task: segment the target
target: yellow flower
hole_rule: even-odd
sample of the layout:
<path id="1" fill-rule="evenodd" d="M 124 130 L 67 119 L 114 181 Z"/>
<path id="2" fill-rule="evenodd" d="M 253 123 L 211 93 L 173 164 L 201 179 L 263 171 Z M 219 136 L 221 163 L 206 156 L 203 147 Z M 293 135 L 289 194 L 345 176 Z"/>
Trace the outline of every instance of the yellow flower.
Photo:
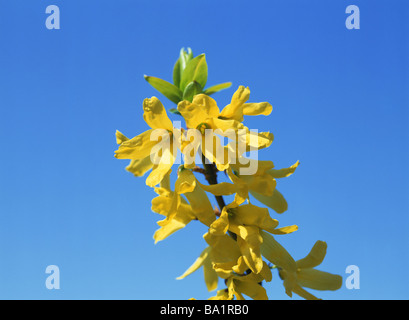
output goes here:
<path id="1" fill-rule="evenodd" d="M 217 289 L 218 283 L 218 277 L 212 266 L 212 262 L 210 257 L 211 247 L 206 247 L 200 255 L 196 260 L 184 273 L 184 274 L 178 277 L 177 280 L 183 279 L 187 276 L 198 270 L 199 268 L 203 267 L 205 284 L 206 284 L 208 291 L 212 291 Z"/>
<path id="2" fill-rule="evenodd" d="M 227 284 L 228 290 L 230 296 L 235 295 L 237 300 L 245 300 L 242 294 L 244 294 L 255 300 L 269 300 L 265 289 L 260 283 L 265 279 L 259 275 L 252 273 L 249 274 L 244 276 L 239 276 L 233 275 L 227 280 Z"/>
<path id="3" fill-rule="evenodd" d="M 291 297 L 293 292 L 302 297 L 309 300 L 314 300 L 318 299 L 303 288 L 304 287 L 319 290 L 338 290 L 342 285 L 342 276 L 336 275 L 315 269 L 315 267 L 321 264 L 326 254 L 327 244 L 322 241 L 317 241 L 309 253 L 305 258 L 295 261 L 281 245 L 269 234 L 262 232 L 262 239 L 263 237 L 262 253 L 268 260 L 278 266 L 280 276 L 284 281 L 284 285 L 287 294 Z"/>
<path id="4" fill-rule="evenodd" d="M 250 95 L 250 91 L 248 87 L 246 88 L 243 86 L 239 86 L 238 90 L 234 93 L 230 104 L 225 107 L 222 111 L 219 116 L 225 119 L 233 119 L 242 123 L 243 119 L 243 115 L 255 116 L 256 115 L 269 115 L 272 111 L 272 105 L 266 102 L 256 103 L 246 103 L 248 100 Z"/>
<path id="5" fill-rule="evenodd" d="M 155 243 L 166 238 L 175 232 L 185 227 L 188 223 L 196 218 L 191 206 L 175 192 L 170 189 L 170 170 L 162 180 L 159 187 L 155 187 L 155 192 L 159 195 L 152 200 L 152 211 L 165 216 L 165 219 L 158 222 L 160 228 L 155 232 L 154 237 Z"/>
<path id="6" fill-rule="evenodd" d="M 199 257 L 184 273 L 184 274 L 177 278 L 178 280 L 183 279 L 203 266 L 204 270 L 205 282 L 209 291 L 215 290 L 217 288 L 218 276 L 213 267 L 213 263 L 228 263 L 236 266 L 239 256 L 240 258 L 240 251 L 235 241 L 227 235 L 215 236 L 207 232 L 203 237 L 208 244 Z"/>
<path id="7" fill-rule="evenodd" d="M 185 157 L 191 160 L 185 165 L 188 169 L 194 166 L 194 159 L 200 145 L 202 152 L 206 159 L 216 164 L 218 170 L 222 171 L 228 168 L 229 156 L 232 157 L 233 152 L 227 148 L 223 148 L 220 139 L 217 135 L 225 136 L 234 141 L 233 145 L 236 152 L 240 143 L 243 145 L 241 153 L 249 151 L 250 149 L 255 150 L 261 149 L 269 146 L 273 140 L 273 135 L 268 132 L 255 133 L 251 131 L 241 123 L 242 116 L 240 122 L 234 115 L 230 118 L 222 115 L 215 100 L 204 94 L 199 94 L 194 97 L 192 102 L 186 101 L 181 101 L 178 105 L 178 110 L 184 118 L 188 128 L 186 141 L 182 145 L 182 151 L 185 155 Z M 236 110 L 241 110 L 241 115 L 243 115 L 243 107 L 249 115 L 268 114 L 272 111 L 267 112 L 271 106 L 267 103 L 253 104 L 243 104 L 238 108 L 238 99 L 234 98 L 238 94 L 234 94 L 232 101 Z M 231 104 L 225 108 L 230 109 Z"/>
<path id="8" fill-rule="evenodd" d="M 252 175 L 239 175 L 240 170 L 244 166 L 237 164 L 235 164 L 228 168 L 227 173 L 230 179 L 234 183 L 223 182 L 213 185 L 200 185 L 204 190 L 211 193 L 216 196 L 225 196 L 235 194 L 235 198 L 234 202 L 239 205 L 249 198 L 249 193 L 256 199 L 262 203 L 276 211 L 278 213 L 282 213 L 287 210 L 288 205 L 285 199 L 282 195 L 276 188 L 276 179 L 279 178 L 287 177 L 292 174 L 299 165 L 298 161 L 290 167 L 277 170 L 278 169 L 273 169 L 274 165 L 271 161 L 260 161 L 252 159 L 251 161 L 257 162 L 257 171 Z"/>
<path id="9" fill-rule="evenodd" d="M 143 105 L 144 113 L 143 115 L 145 122 L 152 128 L 131 139 L 127 139 L 123 134 L 117 131 L 117 142 L 120 144 L 118 149 L 115 153 L 115 157 L 119 159 L 133 159 L 127 169 L 139 177 L 152 168 L 152 170 L 146 180 L 147 185 L 153 187 L 160 183 L 163 178 L 170 169 L 175 161 L 177 149 L 180 144 L 181 131 L 173 126 L 171 121 L 168 117 L 162 103 L 155 97 L 144 100 Z"/>
<path id="10" fill-rule="evenodd" d="M 198 220 L 208 226 L 215 220 L 215 216 L 213 208 L 206 194 L 196 183 L 196 179 L 190 170 L 184 169 L 178 171 L 178 178 L 175 183 L 175 191 L 170 190 L 170 171 L 166 174 L 161 183 L 154 191 L 159 195 L 152 200 L 152 211 L 164 215 L 165 219 L 158 222 L 158 224 L 161 228 L 156 231 L 154 235 L 155 243 L 164 239 L 178 230 L 185 227 L 191 220 Z M 187 199 L 187 202 L 182 196 L 183 194 Z"/>
<path id="11" fill-rule="evenodd" d="M 235 297 L 240 300 L 244 299 L 243 294 L 258 300 L 263 300 L 267 299 L 266 290 L 259 284 L 263 281 L 271 281 L 272 277 L 271 270 L 264 261 L 260 274 L 248 273 L 248 268 L 245 263 L 238 244 L 230 237 L 224 234 L 220 235 L 215 235 L 207 232 L 204 237 L 209 246 L 207 246 L 196 260 L 178 279 L 182 279 L 203 267 L 205 282 L 209 291 L 216 290 L 219 276 L 224 279 L 229 289 L 218 291 L 216 296 L 209 299 L 214 300 L 231 300 Z"/>
<path id="12" fill-rule="evenodd" d="M 253 175 L 240 175 L 241 166 L 236 164 L 237 165 L 232 166 L 236 171 L 236 175 L 249 186 L 249 193 L 256 199 L 265 205 L 271 208 L 278 213 L 284 213 L 288 208 L 288 204 L 284 197 L 276 188 L 272 188 L 271 186 L 275 184 L 276 179 L 287 177 L 294 173 L 299 164 L 299 160 L 293 165 L 287 168 L 279 169 L 278 170 L 268 166 L 269 161 L 264 161 L 250 160 L 258 162 L 258 172 Z M 266 184 L 272 179 L 274 183 L 270 182 L 270 187 Z M 262 177 L 264 183 L 261 183 L 260 176 Z"/>
<path id="13" fill-rule="evenodd" d="M 260 247 L 263 241 L 259 231 L 264 230 L 274 234 L 285 234 L 293 232 L 297 230 L 297 226 L 292 226 L 275 229 L 278 225 L 278 221 L 270 217 L 268 209 L 255 206 L 249 203 L 244 205 L 238 206 L 233 202 L 223 208 L 221 216 L 210 225 L 210 234 L 221 235 L 229 231 L 233 232 L 237 237 L 237 243 L 244 260 L 250 270 L 254 273 L 260 273 L 263 267 L 263 263 L 260 250 Z"/>
<path id="14" fill-rule="evenodd" d="M 265 173 L 268 169 L 273 167 L 273 163 L 270 161 L 265 161 L 265 167 L 259 166 L 256 173 L 253 175 L 244 175 L 240 177 L 236 174 L 234 174 L 232 168 L 229 167 L 226 172 L 228 176 L 233 183 L 223 182 L 212 185 L 201 185 L 204 190 L 211 193 L 216 196 L 225 196 L 235 194 L 235 198 L 234 202 L 238 205 L 242 204 L 245 200 L 249 198 L 249 192 L 253 190 L 261 192 L 262 194 L 271 195 L 273 194 L 276 184 L 275 180 L 269 175 Z"/>

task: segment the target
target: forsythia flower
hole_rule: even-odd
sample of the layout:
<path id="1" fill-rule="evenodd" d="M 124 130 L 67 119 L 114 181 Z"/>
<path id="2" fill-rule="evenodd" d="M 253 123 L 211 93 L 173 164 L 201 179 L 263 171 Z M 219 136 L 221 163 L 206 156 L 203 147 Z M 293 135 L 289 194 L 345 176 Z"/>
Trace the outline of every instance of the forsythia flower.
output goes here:
<path id="1" fill-rule="evenodd" d="M 164 239 L 176 231 L 185 227 L 191 220 L 198 220 L 208 226 L 215 220 L 214 210 L 206 194 L 196 182 L 196 179 L 191 171 L 185 169 L 179 170 L 178 177 L 175 184 L 175 191 L 170 190 L 170 172 L 164 177 L 159 187 L 155 188 L 155 192 L 159 195 L 152 200 L 152 211 L 163 215 L 167 218 L 158 222 L 158 224 L 161 228 L 156 231 L 154 235 L 155 243 Z M 187 202 L 182 196 L 183 194 L 187 199 Z"/>
<path id="2" fill-rule="evenodd" d="M 140 175 L 151 169 L 153 170 L 146 179 L 146 184 L 151 187 L 160 183 L 163 178 L 173 165 L 176 157 L 174 150 L 180 140 L 181 133 L 180 129 L 174 128 L 172 123 L 167 115 L 163 105 L 155 96 L 150 99 L 145 99 L 143 103 L 143 108 L 144 112 L 143 117 L 145 121 L 151 128 L 143 133 L 131 139 L 127 139 L 122 133 L 117 132 L 117 141 L 120 145 L 114 156 L 119 159 L 130 159 L 135 160 L 128 166 L 128 170 L 135 173 L 135 175 Z M 162 148 L 158 148 L 158 138 L 162 138 L 161 143 Z"/>
<path id="3" fill-rule="evenodd" d="M 188 138 L 186 142 L 182 144 L 182 152 L 190 159 L 194 159 L 199 146 L 201 146 L 204 157 L 215 164 L 221 172 L 229 167 L 228 157 L 232 155 L 227 148 L 223 148 L 219 137 L 215 133 L 225 136 L 234 140 L 239 140 L 238 131 L 243 130 L 245 135 L 242 139 L 247 147 L 242 152 L 248 151 L 251 148 L 256 150 L 268 147 L 273 142 L 273 135 L 268 132 L 264 132 L 256 134 L 252 132 L 241 123 L 243 120 L 243 114 L 248 115 L 256 115 L 261 114 L 268 115 L 272 109 L 271 105 L 265 102 L 259 103 L 245 103 L 249 95 L 249 89 L 241 86 L 233 96 L 231 104 L 227 106 L 220 112 L 215 100 L 204 94 L 199 94 L 194 97 L 192 102 L 187 101 L 183 101 L 178 104 L 178 110 L 185 119 L 187 127 L 195 131 L 188 130 L 187 134 Z M 195 162 L 192 161 L 184 166 L 192 168 Z M 192 143 L 190 138 L 194 138 L 196 141 Z M 197 132 L 201 134 L 199 137 L 196 136 Z"/>
<path id="4" fill-rule="evenodd" d="M 322 241 L 317 241 L 308 255 L 304 258 L 296 261 L 296 271 L 295 276 L 288 276 L 288 271 L 284 269 L 279 270 L 280 277 L 285 281 L 289 277 L 292 282 L 289 286 L 291 291 L 304 298 L 310 300 L 317 300 L 317 298 L 302 288 L 305 287 L 317 290 L 338 290 L 342 285 L 342 276 L 336 275 L 315 269 L 315 267 L 321 264 L 326 254 L 327 244 Z"/>
<path id="5" fill-rule="evenodd" d="M 240 86 L 233 95 L 229 104 L 220 110 L 215 100 L 208 95 L 228 87 L 231 83 L 225 83 L 204 89 L 207 79 L 207 65 L 203 54 L 194 58 L 192 52 L 182 50 L 174 69 L 174 85 L 158 78 L 146 76 L 147 81 L 177 105 L 177 109 L 169 110 L 182 116 L 187 128 L 175 128 L 162 103 L 155 97 L 143 101 L 143 117 L 150 129 L 131 139 L 116 131 L 116 141 L 119 146 L 115 158 L 131 160 L 126 169 L 139 178 L 151 170 L 145 182 L 158 195 L 152 199 L 151 210 L 163 216 L 163 220 L 158 221 L 159 228 L 153 235 L 156 244 L 194 221 L 202 223 L 207 230 L 203 237 L 207 245 L 196 260 L 178 279 L 183 279 L 203 267 L 205 284 L 209 291 L 218 291 L 210 300 L 242 300 L 248 297 L 258 300 L 269 299 L 263 283 L 272 281 L 272 269 L 278 269 L 286 294 L 291 297 L 293 292 L 306 299 L 317 299 L 303 288 L 319 290 L 338 290 L 343 282 L 340 276 L 315 269 L 325 259 L 327 244 L 318 240 L 306 257 L 296 261 L 280 243 L 276 241 L 275 236 L 290 234 L 299 228 L 295 225 L 278 228 L 279 222 L 270 215 L 269 207 L 279 214 L 287 210 L 287 201 L 277 189 L 277 180 L 292 175 L 299 165 L 299 161 L 287 168 L 275 169 L 272 161 L 254 159 L 243 154 L 268 148 L 274 139 L 273 133 L 251 130 L 243 124 L 244 116 L 269 116 L 273 108 L 268 102 L 248 103 L 250 92 L 248 87 Z M 177 176 L 172 188 L 171 181 L 172 166 L 177 162 L 179 149 L 184 159 L 176 172 Z M 217 171 L 224 171 L 230 182 L 217 182 Z M 220 208 L 214 208 L 207 194 L 214 196 Z M 201 183 L 195 174 L 203 174 L 209 185 Z M 234 196 L 234 200 L 226 204 L 224 196 Z M 197 167 L 196 162 L 200 154 L 203 168 Z M 268 208 L 253 205 L 253 198 Z M 229 139 L 229 143 L 223 147 L 221 137 Z M 223 280 L 225 287 L 218 290 L 219 280 Z"/>

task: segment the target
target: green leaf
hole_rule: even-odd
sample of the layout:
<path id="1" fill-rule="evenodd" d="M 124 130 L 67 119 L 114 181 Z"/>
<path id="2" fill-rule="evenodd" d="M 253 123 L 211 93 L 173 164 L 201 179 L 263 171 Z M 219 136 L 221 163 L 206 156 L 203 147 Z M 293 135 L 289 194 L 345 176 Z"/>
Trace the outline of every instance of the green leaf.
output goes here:
<path id="1" fill-rule="evenodd" d="M 173 73 L 173 81 L 174 85 L 180 88 L 180 83 L 183 72 L 185 69 L 188 62 L 193 58 L 193 54 L 191 48 L 187 48 L 187 53 L 183 47 L 180 51 L 180 53 L 179 57 L 174 66 Z"/>
<path id="2" fill-rule="evenodd" d="M 198 82 L 194 81 L 191 81 L 186 87 L 183 94 L 183 100 L 187 100 L 191 102 L 192 102 L 194 96 L 202 92 L 202 88 L 200 84 Z"/>
<path id="3" fill-rule="evenodd" d="M 227 83 L 223 83 L 212 86 L 208 88 L 204 91 L 205 94 L 210 95 L 222 90 L 229 88 L 232 84 L 231 82 L 225 82 Z"/>
<path id="4" fill-rule="evenodd" d="M 169 109 L 169 113 L 170 112 L 174 114 L 181 115 L 181 114 L 176 108 L 173 108 Z"/>
<path id="5" fill-rule="evenodd" d="M 207 82 L 208 70 L 207 63 L 205 58 L 205 54 L 201 54 L 188 62 L 185 69 L 182 74 L 179 88 L 184 91 L 187 85 L 191 82 L 196 81 L 203 88 Z"/>
<path id="6" fill-rule="evenodd" d="M 170 100 L 176 104 L 182 100 L 182 92 L 179 88 L 172 84 L 162 79 L 145 75 L 144 77 L 147 82 L 149 83 L 157 90 Z"/>
<path id="7" fill-rule="evenodd" d="M 176 62 L 174 66 L 173 73 L 173 82 L 175 86 L 179 88 L 181 75 L 181 66 L 180 57 Z"/>

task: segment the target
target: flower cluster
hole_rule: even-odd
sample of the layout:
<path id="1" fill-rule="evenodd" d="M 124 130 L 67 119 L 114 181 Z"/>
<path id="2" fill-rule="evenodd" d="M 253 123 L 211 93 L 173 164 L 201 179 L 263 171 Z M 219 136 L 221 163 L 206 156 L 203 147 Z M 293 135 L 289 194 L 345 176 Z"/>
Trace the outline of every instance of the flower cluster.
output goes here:
<path id="1" fill-rule="evenodd" d="M 170 120 L 162 103 L 155 97 L 143 101 L 143 117 L 150 129 L 130 140 L 117 130 L 116 136 L 119 146 L 115 158 L 131 160 L 126 169 L 138 177 L 148 174 L 145 183 L 154 189 L 157 195 L 152 201 L 152 211 L 165 217 L 158 222 L 159 228 L 154 235 L 155 243 L 164 239 L 193 221 L 198 221 L 206 226 L 207 231 L 203 236 L 207 246 L 197 259 L 179 279 L 183 278 L 203 267 L 205 283 L 209 291 L 217 290 L 221 278 L 226 286 L 209 299 L 223 300 L 251 298 L 256 299 L 268 299 L 264 283 L 272 281 L 272 269 L 277 269 L 287 294 L 291 297 L 293 292 L 306 299 L 317 299 L 306 288 L 318 290 L 337 290 L 343 282 L 340 276 L 314 269 L 324 260 L 327 247 L 325 242 L 318 240 L 306 257 L 296 261 L 275 238 L 298 230 L 296 225 L 279 227 L 279 222 L 270 216 L 270 210 L 280 214 L 287 210 L 287 201 L 276 188 L 277 180 L 292 175 L 299 165 L 299 161 L 287 168 L 275 169 L 273 162 L 258 159 L 258 150 L 269 147 L 274 139 L 272 133 L 248 129 L 243 122 L 245 116 L 269 116 L 273 107 L 267 102 L 249 103 L 250 89 L 241 85 L 233 95 L 230 103 L 220 110 L 217 102 L 209 95 L 231 85 L 221 84 L 203 91 L 207 78 L 207 65 L 202 54 L 194 59 L 191 52 L 182 51 L 174 69 L 174 85 L 157 78 L 144 78 L 178 106 L 170 111 L 183 117 L 186 128 L 177 125 Z M 170 181 L 172 168 L 179 163 L 176 180 L 172 188 Z M 217 173 L 224 171 L 230 182 L 218 182 Z M 217 200 L 218 208 L 213 207 L 209 194 Z M 198 178 L 202 173 L 209 184 L 201 183 Z M 266 207 L 254 205 L 254 199 Z M 247 156 L 249 152 L 255 152 L 255 156 Z M 229 142 L 223 145 L 225 138 Z M 228 196 L 230 203 L 225 202 Z"/>

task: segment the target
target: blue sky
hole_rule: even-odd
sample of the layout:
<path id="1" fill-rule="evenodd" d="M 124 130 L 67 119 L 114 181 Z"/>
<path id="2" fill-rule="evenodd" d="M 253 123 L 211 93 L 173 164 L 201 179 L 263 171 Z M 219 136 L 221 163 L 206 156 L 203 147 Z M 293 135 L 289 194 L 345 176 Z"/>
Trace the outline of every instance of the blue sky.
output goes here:
<path id="1" fill-rule="evenodd" d="M 251 102 L 268 101 L 274 106 L 271 116 L 246 119 L 247 127 L 274 132 L 275 142 L 260 154 L 260 158 L 274 161 L 277 168 L 289 166 L 299 159 L 301 164 L 294 175 L 277 183 L 289 204 L 289 210 L 281 215 L 270 212 L 283 225 L 298 224 L 298 232 L 277 238 L 296 259 L 304 257 L 317 239 L 328 243 L 328 254 L 320 269 L 347 277 L 346 266 L 355 265 L 360 268 L 360 290 L 348 290 L 345 285 L 337 292 L 311 292 L 324 299 L 408 299 L 409 237 L 408 232 L 409 192 L 408 147 L 409 138 L 408 19 L 409 5 L 404 1 L 293 1 L 128 1 L 64 0 L 44 1 L 0 0 L 0 207 L 0 299 L 187 299 L 191 297 L 204 300 L 214 294 L 206 291 L 201 270 L 182 281 L 175 281 L 203 250 L 205 227 L 194 223 L 155 246 L 152 237 L 160 216 L 150 211 L 150 201 L 155 195 L 142 178 L 137 179 L 123 169 L 129 162 L 115 159 L 115 129 L 131 137 L 148 129 L 142 118 L 142 100 L 156 94 L 168 108 L 175 107 L 145 82 L 144 73 L 170 80 L 172 68 L 181 47 L 191 47 L 195 54 L 206 53 L 209 70 L 209 85 L 231 80 L 233 87 L 213 96 L 223 107 L 240 84 L 251 88 Z M 60 6 L 61 30 L 47 30 L 45 8 L 52 4 Z M 359 5 L 361 18 L 359 31 L 345 28 L 346 7 L 351 4 Z M 48 290 L 45 286 L 47 265 L 57 265 L 60 269 L 60 290 Z M 273 281 L 266 286 L 270 299 L 287 299 L 278 275 L 273 272 Z"/>

